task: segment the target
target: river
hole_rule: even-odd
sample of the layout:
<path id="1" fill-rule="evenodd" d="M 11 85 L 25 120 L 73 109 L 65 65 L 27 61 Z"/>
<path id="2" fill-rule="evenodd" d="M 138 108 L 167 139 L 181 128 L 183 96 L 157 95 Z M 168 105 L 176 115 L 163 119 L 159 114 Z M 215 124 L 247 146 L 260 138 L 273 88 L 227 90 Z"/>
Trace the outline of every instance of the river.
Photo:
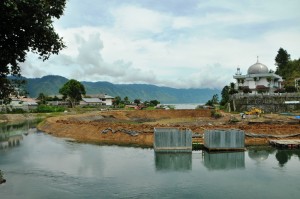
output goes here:
<path id="1" fill-rule="evenodd" d="M 46 199 L 119 198 L 244 198 L 300 198 L 300 150 L 277 150 L 273 148 L 249 148 L 246 152 L 228 153 L 209 153 L 202 151 L 194 151 L 190 153 L 156 153 L 151 149 L 146 149 L 129 147 L 105 146 L 75 143 L 48 135 L 34 130 L 30 124 L 22 128 L 16 127 L 2 127 L 0 134 L 0 167 L 7 182 L 0 185 L 0 199 Z"/>

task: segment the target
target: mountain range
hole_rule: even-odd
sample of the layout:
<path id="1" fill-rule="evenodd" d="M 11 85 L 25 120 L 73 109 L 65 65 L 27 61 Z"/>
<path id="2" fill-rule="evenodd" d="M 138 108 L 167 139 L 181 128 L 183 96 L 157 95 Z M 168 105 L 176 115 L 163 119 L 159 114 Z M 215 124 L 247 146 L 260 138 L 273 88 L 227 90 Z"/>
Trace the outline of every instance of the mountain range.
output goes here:
<path id="1" fill-rule="evenodd" d="M 220 97 L 220 90 L 214 89 L 179 89 L 167 87 L 162 87 L 153 85 L 143 84 L 115 84 L 107 82 L 93 82 L 83 81 L 81 82 L 84 86 L 86 91 L 86 95 L 104 93 L 113 97 L 120 96 L 122 99 L 127 96 L 132 101 L 135 99 L 140 99 L 143 101 L 147 101 L 156 99 L 162 103 L 204 103 L 211 99 L 214 94 L 218 94 Z M 59 90 L 68 80 L 67 78 L 60 76 L 53 75 L 49 75 L 39 78 L 26 78 L 26 83 L 24 86 L 30 97 L 37 97 L 39 93 L 43 93 L 49 96 L 59 95 Z"/>

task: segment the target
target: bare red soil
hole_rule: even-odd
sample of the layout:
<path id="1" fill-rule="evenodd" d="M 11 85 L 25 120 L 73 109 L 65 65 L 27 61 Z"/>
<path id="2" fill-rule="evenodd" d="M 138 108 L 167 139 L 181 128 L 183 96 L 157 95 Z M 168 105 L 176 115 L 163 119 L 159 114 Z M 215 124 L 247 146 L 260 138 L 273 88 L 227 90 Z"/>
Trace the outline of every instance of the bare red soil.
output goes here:
<path id="1" fill-rule="evenodd" d="M 38 128 L 43 131 L 58 137 L 69 138 L 79 142 L 83 142 L 103 144 L 132 145 L 147 146 L 151 147 L 153 144 L 153 132 L 155 127 L 172 127 L 187 128 L 191 129 L 194 133 L 203 134 L 206 129 L 239 129 L 243 130 L 247 133 L 263 134 L 270 135 L 287 135 L 300 133 L 300 123 L 291 117 L 274 114 L 264 115 L 259 118 L 246 119 L 242 120 L 238 114 L 223 113 L 223 117 L 218 119 L 212 118 L 210 110 L 153 110 L 149 111 L 143 110 L 135 110 L 133 111 L 106 111 L 92 112 L 83 114 L 67 115 L 49 118 L 40 124 Z M 268 138 L 254 138 L 246 137 L 246 145 L 257 145 L 268 144 Z M 203 142 L 202 138 L 194 138 L 193 142 Z M 232 122 L 236 119 L 240 120 L 237 122 Z"/>

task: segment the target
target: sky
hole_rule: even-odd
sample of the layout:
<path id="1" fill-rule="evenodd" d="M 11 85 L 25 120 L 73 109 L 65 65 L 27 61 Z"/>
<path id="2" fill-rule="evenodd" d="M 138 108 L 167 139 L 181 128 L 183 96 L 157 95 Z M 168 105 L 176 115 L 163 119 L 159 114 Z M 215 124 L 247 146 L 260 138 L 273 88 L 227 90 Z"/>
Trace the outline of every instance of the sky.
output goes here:
<path id="1" fill-rule="evenodd" d="M 47 75 L 59 75 L 80 81 L 106 81 L 117 84 L 129 84 L 136 83 L 151 84 L 176 88 L 204 88 L 221 89 L 232 82 L 237 66 L 241 68 L 242 74 L 246 74 L 249 67 L 257 61 L 257 55 L 260 62 L 266 65 L 269 69 L 276 70 L 275 62 L 274 60 L 280 47 L 286 50 L 291 55 L 291 59 L 300 59 L 300 0 L 164 0 L 67 0 L 66 8 L 63 16 L 54 22 L 55 29 L 63 39 L 67 47 L 57 55 L 52 55 L 49 60 L 42 62 L 36 55 L 29 53 L 26 62 L 21 65 L 22 75 L 29 78 L 40 77 Z"/>

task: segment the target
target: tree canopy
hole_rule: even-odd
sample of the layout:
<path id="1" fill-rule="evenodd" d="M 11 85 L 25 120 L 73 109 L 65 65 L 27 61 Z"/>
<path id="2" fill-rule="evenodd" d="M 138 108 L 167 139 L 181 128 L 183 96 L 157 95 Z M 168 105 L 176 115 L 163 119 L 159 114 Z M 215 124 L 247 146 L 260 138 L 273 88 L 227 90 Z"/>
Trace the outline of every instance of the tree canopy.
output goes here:
<path id="1" fill-rule="evenodd" d="M 15 76 L 20 76 L 21 72 L 19 63 L 24 62 L 26 58 L 26 54 L 30 51 L 38 55 L 44 61 L 48 59 L 51 54 L 57 54 L 61 49 L 65 47 L 61 37 L 55 32 L 53 25 L 53 19 L 59 19 L 65 9 L 66 0 L 53 1 L 51 0 L 2 0 L 0 4 L 0 63 L 0 98 L 5 99 L 9 97 L 9 94 L 13 92 L 15 86 L 6 78 L 10 75 Z"/>
<path id="2" fill-rule="evenodd" d="M 288 63 L 290 60 L 290 54 L 288 54 L 288 52 L 282 48 L 281 47 L 278 51 L 278 53 L 275 58 L 276 66 L 277 64 L 276 74 L 282 75 L 282 76 L 284 75 L 284 71 L 285 67 Z"/>
<path id="3" fill-rule="evenodd" d="M 221 98 L 220 105 L 224 106 L 225 104 L 229 102 L 229 94 L 230 88 L 227 84 L 226 86 L 224 86 L 221 92 Z"/>
<path id="4" fill-rule="evenodd" d="M 62 88 L 60 88 L 59 93 L 62 94 L 64 99 L 68 99 L 70 102 L 72 107 L 74 107 L 76 103 L 82 99 L 82 95 L 85 95 L 86 93 L 85 88 L 79 81 L 72 79 L 70 80 L 64 84 Z"/>
<path id="5" fill-rule="evenodd" d="M 281 47 L 278 51 L 278 53 L 275 58 L 276 66 L 277 64 L 276 74 L 282 76 L 285 81 L 284 85 L 286 86 L 284 87 L 290 87 L 295 85 L 295 79 L 300 78 L 300 59 L 296 60 L 291 60 L 290 58 L 290 54 L 288 54 L 288 52 L 282 48 Z"/>
<path id="6" fill-rule="evenodd" d="M 214 94 L 212 98 L 213 99 L 208 100 L 205 105 L 214 106 L 214 105 L 219 103 L 219 99 L 218 94 Z"/>

